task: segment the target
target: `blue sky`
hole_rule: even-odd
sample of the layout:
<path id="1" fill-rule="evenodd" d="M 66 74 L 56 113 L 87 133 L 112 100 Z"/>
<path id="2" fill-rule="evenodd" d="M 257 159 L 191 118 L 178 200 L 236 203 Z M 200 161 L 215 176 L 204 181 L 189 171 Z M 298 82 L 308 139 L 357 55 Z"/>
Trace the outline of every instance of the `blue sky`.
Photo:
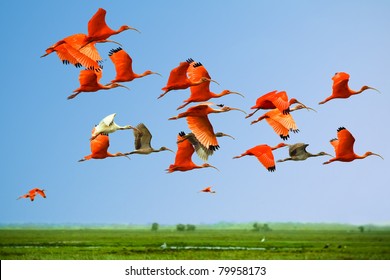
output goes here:
<path id="1" fill-rule="evenodd" d="M 157 222 L 161 224 L 235 222 L 301 222 L 390 223 L 389 152 L 387 144 L 390 135 L 387 128 L 389 97 L 390 2 L 386 1 L 225 1 L 67 1 L 65 6 L 54 1 L 33 1 L 24 3 L 3 1 L 0 5 L 0 23 L 4 28 L 2 36 L 2 95 L 1 124 L 4 129 L 2 140 L 2 194 L 0 198 L 0 223 L 107 223 L 144 224 Z M 189 130 L 184 119 L 168 122 L 168 118 L 178 114 L 176 109 L 189 94 L 189 90 L 171 92 L 161 99 L 157 99 L 168 78 L 171 69 L 189 57 L 201 62 L 220 85 L 212 84 L 211 90 L 217 92 L 227 89 L 245 94 L 245 99 L 233 94 L 214 101 L 248 111 L 259 96 L 273 90 L 283 90 L 318 112 L 298 111 L 293 115 L 300 130 L 299 134 L 292 134 L 287 143 L 305 142 L 312 153 L 323 151 L 335 154 L 329 140 L 335 137 L 337 128 L 344 125 L 356 137 L 355 152 L 361 154 L 369 150 L 381 154 L 386 160 L 375 157 L 349 163 L 337 162 L 323 166 L 328 157 L 313 158 L 303 162 L 287 162 L 278 164 L 274 173 L 267 172 L 253 156 L 232 160 L 233 157 L 258 144 L 275 145 L 282 141 L 264 121 L 250 126 L 250 121 L 264 113 L 260 111 L 250 119 L 235 111 L 209 116 L 215 131 L 222 131 L 236 137 L 219 139 L 221 149 L 209 158 L 209 163 L 221 170 L 204 169 L 181 173 L 166 174 L 165 170 L 174 160 L 174 153 L 164 152 L 146 156 L 134 155 L 130 159 L 114 158 L 76 162 L 89 152 L 89 138 L 92 127 L 108 114 L 117 113 L 116 122 L 120 125 L 146 123 L 153 135 L 152 145 L 156 148 L 166 146 L 176 151 L 177 132 Z M 131 91 L 120 88 L 92 93 L 83 93 L 73 100 L 65 99 L 78 85 L 79 70 L 71 66 L 64 66 L 54 54 L 40 59 L 45 49 L 66 36 L 87 32 L 87 22 L 100 6 L 107 10 L 106 23 L 115 30 L 125 23 L 136 28 L 142 32 L 126 31 L 110 38 L 119 42 L 132 57 L 134 70 L 139 73 L 149 69 L 160 73 L 163 77 L 153 75 L 125 84 Z M 352 90 L 367 84 L 383 92 L 368 91 L 346 100 L 333 100 L 319 107 L 318 102 L 330 95 L 334 72 L 349 72 Z M 132 131 L 119 131 L 110 136 L 110 152 L 134 150 Z M 105 60 L 102 83 L 110 82 L 116 74 L 107 53 L 117 45 L 107 43 L 98 45 L 99 52 Z M 15 199 L 34 187 L 45 188 L 48 199 L 37 198 L 34 202 Z M 287 147 L 274 152 L 276 159 L 288 157 Z M 214 196 L 197 191 L 211 185 L 217 192 Z M 201 160 L 194 155 L 193 160 L 200 165 Z"/>

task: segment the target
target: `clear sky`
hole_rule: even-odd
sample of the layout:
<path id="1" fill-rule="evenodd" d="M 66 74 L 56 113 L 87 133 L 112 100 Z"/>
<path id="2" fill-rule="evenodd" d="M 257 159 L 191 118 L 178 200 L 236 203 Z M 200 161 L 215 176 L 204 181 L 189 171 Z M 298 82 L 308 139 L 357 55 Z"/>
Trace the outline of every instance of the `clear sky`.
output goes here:
<path id="1" fill-rule="evenodd" d="M 0 122 L 3 129 L 1 166 L 2 174 L 0 223 L 104 223 L 145 224 L 156 222 L 162 224 L 236 222 L 332 222 L 362 224 L 390 222 L 389 153 L 388 143 L 389 134 L 390 75 L 390 1 L 208 1 L 71 1 L 66 3 L 54 1 L 2 1 L 0 5 L 0 22 L 2 27 L 1 64 L 2 105 Z M 258 144 L 275 145 L 282 141 L 264 121 L 250 126 L 250 121 L 265 112 L 261 110 L 249 120 L 237 111 L 209 116 L 215 131 L 222 131 L 236 137 L 218 139 L 221 147 L 208 161 L 221 171 L 210 168 L 169 174 L 164 171 L 174 160 L 174 154 L 169 152 L 131 156 L 131 160 L 119 158 L 78 162 L 84 155 L 90 154 L 89 139 L 92 127 L 108 114 L 117 113 L 116 120 L 119 125 L 146 123 L 153 135 L 152 145 L 156 148 L 166 146 L 176 151 L 176 138 L 179 131 L 189 131 L 184 118 L 168 122 L 168 118 L 178 114 L 177 108 L 189 95 L 189 90 L 171 92 L 161 99 L 157 99 L 166 83 L 171 69 L 189 57 L 201 62 L 220 85 L 212 84 L 211 91 L 218 92 L 227 89 L 245 94 L 245 99 L 235 95 L 223 97 L 215 102 L 249 111 L 259 96 L 273 90 L 283 90 L 318 112 L 302 110 L 292 113 L 301 132 L 292 135 L 286 143 L 306 142 L 311 153 L 322 151 L 335 154 L 329 140 L 336 137 L 337 127 L 344 126 L 356 137 L 355 152 L 361 154 L 369 150 L 381 154 L 385 160 L 375 156 L 349 163 L 322 164 L 328 157 L 312 158 L 302 162 L 286 162 L 277 164 L 275 173 L 268 172 L 254 157 L 231 158 Z M 87 22 L 100 6 L 107 10 L 106 23 L 115 30 L 125 23 L 136 28 L 142 32 L 126 31 L 110 38 L 119 42 L 132 57 L 134 71 L 140 73 L 148 69 L 161 73 L 163 77 L 152 75 L 124 84 L 132 90 L 120 88 L 92 93 L 83 93 L 73 100 L 65 99 L 78 85 L 79 68 L 63 65 L 55 54 L 40 59 L 45 49 L 66 36 L 77 33 L 87 33 Z M 323 105 L 317 104 L 331 93 L 333 74 L 340 71 L 349 72 L 352 90 L 367 85 L 378 88 L 383 94 L 370 90 L 346 100 L 333 100 Z M 118 131 L 110 136 L 110 152 L 127 152 L 133 150 L 133 131 Z M 107 52 L 118 45 L 107 43 L 97 45 L 104 60 L 102 83 L 107 83 L 116 76 Z M 15 199 L 35 187 L 45 188 L 48 199 L 37 197 L 34 202 Z M 275 159 L 288 157 L 287 147 L 274 151 Z M 218 192 L 214 195 L 197 191 L 210 185 Z M 199 164 L 203 162 L 194 154 L 193 160 Z"/>

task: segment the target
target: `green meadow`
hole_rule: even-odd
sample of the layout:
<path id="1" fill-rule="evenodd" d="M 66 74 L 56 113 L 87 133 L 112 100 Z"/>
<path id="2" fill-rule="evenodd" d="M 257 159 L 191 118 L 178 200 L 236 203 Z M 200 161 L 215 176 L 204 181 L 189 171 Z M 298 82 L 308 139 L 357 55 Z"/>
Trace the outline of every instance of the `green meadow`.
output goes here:
<path id="1" fill-rule="evenodd" d="M 174 227 L 160 227 L 154 231 L 147 227 L 124 226 L 80 227 L 73 226 L 61 227 L 0 227 L 0 259 L 5 260 L 120 260 L 209 260 L 215 259 L 236 260 L 251 259 L 278 260 L 390 260 L 390 229 L 385 227 L 371 227 L 360 228 L 356 226 L 326 225 L 272 225 L 265 231 L 252 229 L 251 225 L 226 227 L 222 226 L 198 226 L 193 230 L 185 230 L 179 231 Z"/>

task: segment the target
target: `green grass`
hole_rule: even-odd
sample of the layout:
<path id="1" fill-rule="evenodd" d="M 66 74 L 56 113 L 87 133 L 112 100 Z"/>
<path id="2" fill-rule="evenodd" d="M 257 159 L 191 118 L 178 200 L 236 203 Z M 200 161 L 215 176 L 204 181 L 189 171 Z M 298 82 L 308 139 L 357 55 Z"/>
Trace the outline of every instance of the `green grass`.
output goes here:
<path id="1" fill-rule="evenodd" d="M 381 230 L 364 232 L 345 230 L 275 230 L 265 233 L 261 233 L 249 230 L 233 229 L 200 229 L 190 232 L 180 232 L 173 230 L 163 229 L 153 232 L 149 230 L 119 228 L 91 229 L 53 229 L 47 228 L 25 229 L 0 229 L 0 256 L 1 260 L 10 259 L 34 260 L 38 259 L 55 260 L 124 260 L 128 259 L 157 260 L 165 260 L 178 259 L 182 260 L 237 259 L 265 259 L 278 260 L 291 259 L 302 260 L 306 259 L 315 260 L 321 259 L 330 260 L 358 259 L 369 260 L 390 259 L 390 231 Z M 207 246 L 263 248 L 265 250 L 215 250 L 203 248 Z M 160 246 L 165 242 L 169 248 L 163 250 Z M 185 246 L 202 247 L 193 249 L 184 249 Z M 263 236 L 267 237 L 265 242 L 259 242 Z M 181 247 L 181 249 L 171 249 L 170 246 Z"/>

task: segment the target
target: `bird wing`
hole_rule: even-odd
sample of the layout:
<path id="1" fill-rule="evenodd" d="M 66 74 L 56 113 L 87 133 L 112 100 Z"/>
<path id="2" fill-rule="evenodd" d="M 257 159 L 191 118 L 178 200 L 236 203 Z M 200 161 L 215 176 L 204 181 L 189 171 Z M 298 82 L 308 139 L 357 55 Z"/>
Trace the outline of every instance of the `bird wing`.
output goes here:
<path id="1" fill-rule="evenodd" d="M 87 55 L 83 53 L 71 45 L 66 43 L 64 44 L 63 44 L 70 56 L 72 56 L 78 61 L 76 62 L 80 64 L 83 66 L 88 69 L 94 69 L 96 70 L 101 69 L 97 61 L 91 58 Z"/>
<path id="2" fill-rule="evenodd" d="M 120 48 L 114 49 L 113 49 L 109 52 L 109 56 L 115 67 L 116 73 L 116 78 L 114 79 L 118 79 L 118 77 L 120 77 L 125 80 L 127 76 L 129 80 L 129 81 L 133 79 L 132 59 L 129 54 L 125 52 L 122 48 L 118 47 Z"/>
<path id="3" fill-rule="evenodd" d="M 338 130 L 337 134 L 338 140 L 338 145 L 336 150 L 335 148 L 336 157 L 340 156 L 341 157 L 345 155 L 349 155 L 354 154 L 354 150 L 353 148 L 355 140 L 355 139 L 351 133 L 346 129 L 344 127 L 340 127 Z"/>
<path id="4" fill-rule="evenodd" d="M 186 117 L 187 123 L 189 128 L 201 144 L 210 149 L 210 146 L 218 147 L 218 142 L 216 137 L 212 126 L 206 114 L 206 116 L 205 116 L 188 116 Z"/>
<path id="5" fill-rule="evenodd" d="M 278 90 L 274 90 L 263 95 L 258 98 L 257 97 L 256 104 L 250 108 L 253 109 L 259 109 L 257 108 L 266 109 L 273 109 L 274 107 L 273 103 L 270 100 L 275 94 L 277 91 Z"/>
<path id="6" fill-rule="evenodd" d="M 204 66 L 199 62 L 192 62 L 190 66 L 188 67 L 187 74 L 191 82 L 197 82 L 202 79 L 201 78 L 205 77 L 206 78 L 211 79 L 211 78 L 208 72 Z M 206 81 L 198 85 L 190 87 L 191 94 L 192 98 L 194 96 L 202 96 L 204 91 L 205 93 L 209 92 L 210 81 Z"/>
<path id="7" fill-rule="evenodd" d="M 193 133 L 189 133 L 185 135 L 185 138 L 187 138 L 193 146 L 199 158 L 206 162 L 207 162 L 209 155 L 210 157 L 213 153 L 213 150 L 211 150 L 207 148 L 203 145 L 200 142 L 195 136 Z"/>
<path id="8" fill-rule="evenodd" d="M 185 82 L 185 81 L 187 78 L 187 70 L 190 64 L 187 62 L 180 62 L 179 66 L 171 70 L 170 74 L 168 79 L 167 86 L 168 87 L 174 84 L 181 83 Z"/>
<path id="9" fill-rule="evenodd" d="M 260 162 L 265 168 L 269 169 L 274 167 L 275 165 L 274 157 L 272 151 L 269 146 L 265 145 L 259 145 L 249 150 L 249 152 L 253 154 Z"/>
<path id="10" fill-rule="evenodd" d="M 308 145 L 309 144 L 301 143 L 295 143 L 297 144 L 290 145 L 289 148 L 289 154 L 291 157 L 298 156 L 298 155 L 307 153 L 306 148 Z"/>
<path id="11" fill-rule="evenodd" d="M 44 191 L 45 190 L 39 189 L 37 187 L 36 192 L 37 193 L 43 197 L 44 198 L 46 198 L 46 195 Z"/>
<path id="12" fill-rule="evenodd" d="M 87 45 L 84 46 L 86 40 L 85 40 L 87 36 L 86 34 L 78 33 L 79 34 L 74 34 L 67 37 L 63 39 L 66 43 L 70 45 L 75 49 L 79 51 L 91 59 L 97 62 L 102 60 L 102 59 L 96 48 L 95 43 L 91 43 Z"/>
<path id="13" fill-rule="evenodd" d="M 138 150 L 138 149 L 151 148 L 151 143 L 152 135 L 146 126 L 142 123 L 141 123 L 136 126 L 137 129 L 134 129 L 133 131 L 135 139 L 134 141 L 135 149 Z"/>
<path id="14" fill-rule="evenodd" d="M 98 37 L 103 39 L 107 39 L 106 35 L 109 31 L 113 31 L 107 25 L 105 20 L 106 12 L 103 8 L 99 8 L 97 12 L 91 18 L 88 23 L 88 37 Z"/>
<path id="15" fill-rule="evenodd" d="M 289 108 L 289 103 L 287 93 L 284 91 L 280 91 L 272 96 L 271 102 L 275 105 L 275 107 L 279 109 L 279 111 L 283 113 L 285 111 Z"/>
<path id="16" fill-rule="evenodd" d="M 294 120 L 291 114 L 283 114 L 279 109 L 275 109 L 273 110 L 274 114 L 271 114 L 270 118 L 281 124 L 283 126 L 288 130 L 292 131 L 296 131 L 298 129 Z"/>
<path id="17" fill-rule="evenodd" d="M 181 142 L 177 143 L 178 149 L 175 156 L 175 161 L 174 165 L 181 166 L 181 165 L 185 165 L 189 162 L 192 162 L 192 156 L 194 152 L 194 148 L 190 142 L 189 140 L 185 139 L 179 135 L 177 140 Z"/>
<path id="18" fill-rule="evenodd" d="M 81 70 L 79 76 L 80 87 L 81 86 L 86 86 L 97 87 L 98 85 L 98 79 L 100 79 L 98 75 L 95 71 L 91 70 Z M 101 73 L 100 76 L 101 78 Z"/>
<path id="19" fill-rule="evenodd" d="M 99 134 L 96 138 L 90 141 L 90 147 L 92 154 L 93 155 L 106 154 L 108 150 L 109 144 L 109 136 L 103 134 Z"/>
<path id="20" fill-rule="evenodd" d="M 60 60 L 64 63 L 69 63 L 73 65 L 75 65 L 80 62 L 68 51 L 68 47 L 66 43 L 58 45 L 54 49 L 55 51 Z"/>
<path id="21" fill-rule="evenodd" d="M 334 77 L 332 77 L 333 82 L 332 91 L 333 89 L 332 95 L 339 97 L 348 97 L 350 96 L 350 92 L 348 84 L 350 75 L 344 72 L 337 72 Z"/>
<path id="22" fill-rule="evenodd" d="M 284 125 L 277 121 L 271 118 L 266 118 L 267 123 L 271 126 L 275 133 L 281 136 L 287 137 L 289 135 L 289 131 Z"/>

